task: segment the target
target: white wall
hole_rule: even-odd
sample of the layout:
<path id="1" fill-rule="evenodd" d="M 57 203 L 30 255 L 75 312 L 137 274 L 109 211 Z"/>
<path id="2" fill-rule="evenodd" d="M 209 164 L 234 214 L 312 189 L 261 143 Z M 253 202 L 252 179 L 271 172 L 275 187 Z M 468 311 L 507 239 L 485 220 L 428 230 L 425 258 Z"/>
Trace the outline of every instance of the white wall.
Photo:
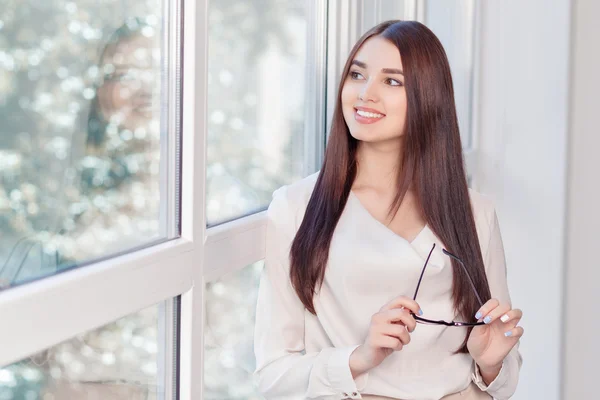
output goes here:
<path id="1" fill-rule="evenodd" d="M 598 254 L 600 217 L 599 201 L 600 195 L 600 158 L 598 154 L 600 147 L 598 99 L 600 92 L 600 50 L 598 44 L 600 36 L 600 25 L 596 17 L 600 14 L 600 3 L 596 0 L 579 0 L 574 2 L 573 17 L 571 80 L 571 117 L 570 121 L 567 219 L 566 278 L 566 299 L 564 324 L 565 330 L 565 342 L 563 388 L 563 399 L 599 399 L 597 386 L 600 360 L 600 323 L 598 306 L 600 302 L 600 263 Z"/>
<path id="2" fill-rule="evenodd" d="M 506 0 L 501 2 L 481 2 L 481 42 L 478 102 L 479 113 L 476 127 L 477 165 L 475 187 L 495 200 L 506 252 L 509 285 L 514 307 L 524 310 L 522 322 L 525 332 L 521 345 L 524 362 L 517 392 L 513 398 L 519 400 L 555 400 L 560 398 L 561 362 L 561 336 L 562 324 L 565 224 L 568 117 L 568 83 L 570 20 L 570 2 L 566 0 L 534 0 L 526 1 Z"/>

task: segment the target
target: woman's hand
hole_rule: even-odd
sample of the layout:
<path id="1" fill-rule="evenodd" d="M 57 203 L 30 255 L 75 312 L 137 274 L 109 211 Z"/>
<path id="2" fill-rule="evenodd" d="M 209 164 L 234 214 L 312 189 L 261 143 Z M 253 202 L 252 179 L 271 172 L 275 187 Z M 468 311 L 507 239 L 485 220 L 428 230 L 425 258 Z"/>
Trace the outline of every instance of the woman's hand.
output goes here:
<path id="1" fill-rule="evenodd" d="M 482 371 L 499 371 L 504 359 L 522 336 L 524 332 L 523 328 L 517 325 L 522 317 L 522 311 L 518 309 L 513 309 L 507 304 L 500 304 L 497 299 L 491 299 L 484 304 L 475 317 L 479 321 L 483 319 L 486 325 L 475 326 L 472 330 L 467 343 L 467 347 L 470 354 Z"/>
<path id="2" fill-rule="evenodd" d="M 423 315 L 420 307 L 415 301 L 405 296 L 400 296 L 393 299 L 381 308 L 380 311 L 373 315 L 371 319 L 368 335 L 364 343 L 352 352 L 350 359 L 350 367 L 353 377 L 357 376 L 379 365 L 384 359 L 395 351 L 399 351 L 410 342 L 410 337 L 409 332 L 413 332 L 416 326 L 416 321 L 409 312 L 410 310 L 417 315 Z"/>

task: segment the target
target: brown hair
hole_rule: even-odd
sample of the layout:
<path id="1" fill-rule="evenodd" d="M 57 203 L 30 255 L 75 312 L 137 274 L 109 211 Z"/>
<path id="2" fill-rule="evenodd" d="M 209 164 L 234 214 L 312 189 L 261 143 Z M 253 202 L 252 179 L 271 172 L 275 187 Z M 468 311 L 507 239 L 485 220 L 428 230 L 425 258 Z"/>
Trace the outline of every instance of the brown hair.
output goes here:
<path id="1" fill-rule="evenodd" d="M 350 134 L 342 113 L 341 94 L 351 63 L 359 49 L 366 40 L 377 35 L 388 40 L 397 47 L 401 55 L 407 98 L 407 112 L 403 153 L 398 155 L 402 163 L 397 179 L 398 191 L 390 208 L 390 215 L 395 215 L 409 187 L 414 188 L 416 199 L 427 224 L 445 245 L 446 249 L 462 259 L 483 302 L 491 298 L 470 201 L 455 105 L 452 79 L 448 59 L 441 43 L 432 31 L 419 22 L 391 20 L 381 23 L 364 34 L 351 50 L 342 74 L 328 142 L 322 167 L 306 209 L 305 215 L 292 243 L 290 254 L 290 280 L 303 305 L 316 316 L 313 300 L 317 287 L 323 283 L 333 233 L 347 201 L 357 170 L 355 155 L 358 143 Z M 454 309 L 464 318 L 471 319 L 480 307 L 464 272 L 456 260 L 451 259 L 453 271 L 453 289 L 452 294 Z M 470 327 L 463 343 L 454 353 L 467 353 L 467 343 Z"/>

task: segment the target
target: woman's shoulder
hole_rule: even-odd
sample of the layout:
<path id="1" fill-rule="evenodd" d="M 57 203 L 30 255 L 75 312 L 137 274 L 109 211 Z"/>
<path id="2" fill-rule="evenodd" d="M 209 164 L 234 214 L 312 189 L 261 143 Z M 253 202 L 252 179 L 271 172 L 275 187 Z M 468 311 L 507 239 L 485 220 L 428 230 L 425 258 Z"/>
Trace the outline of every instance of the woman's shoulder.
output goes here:
<path id="1" fill-rule="evenodd" d="M 275 216 L 279 219 L 288 221 L 298 227 L 302 220 L 306 208 L 320 172 L 320 170 L 292 183 L 281 186 L 274 190 L 271 203 L 269 207 L 269 213 Z"/>
<path id="2" fill-rule="evenodd" d="M 472 206 L 475 212 L 482 213 L 480 212 L 489 213 L 495 209 L 495 204 L 493 199 L 490 195 L 482 193 L 472 188 L 468 188 L 468 190 Z"/>
<path id="3" fill-rule="evenodd" d="M 480 240 L 480 242 L 486 243 L 495 219 L 496 208 L 494 200 L 490 195 L 482 193 L 471 188 L 469 188 L 469 194 L 476 226 Z"/>
<path id="4" fill-rule="evenodd" d="M 320 170 L 292 183 L 279 187 L 273 192 L 271 205 L 269 207 L 270 213 L 281 220 L 285 219 L 291 223 L 296 227 L 300 225 L 320 172 Z M 480 192 L 472 188 L 468 189 L 472 209 L 477 229 L 480 236 L 485 235 L 490 231 L 495 217 L 495 203 L 491 196 Z"/>
<path id="5" fill-rule="evenodd" d="M 292 183 L 284 185 L 276 189 L 273 193 L 273 199 L 284 200 L 294 206 L 298 206 L 307 204 L 315 185 L 320 172 L 320 170 Z"/>

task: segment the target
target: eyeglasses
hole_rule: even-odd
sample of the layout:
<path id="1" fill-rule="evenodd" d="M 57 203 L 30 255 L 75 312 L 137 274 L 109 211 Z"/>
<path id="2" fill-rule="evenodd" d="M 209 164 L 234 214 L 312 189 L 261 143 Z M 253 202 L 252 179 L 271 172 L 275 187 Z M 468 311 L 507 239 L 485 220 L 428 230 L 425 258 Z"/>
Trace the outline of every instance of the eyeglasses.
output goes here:
<path id="1" fill-rule="evenodd" d="M 484 325 L 484 322 L 474 322 L 470 323 L 466 322 L 454 322 L 456 321 L 449 322 L 442 320 L 432 320 L 420 317 L 411 312 L 410 314 L 414 317 L 417 323 L 437 325 L 442 325 L 458 327 L 464 327 L 462 326 L 470 327 Z M 456 256 L 444 249 L 442 249 L 443 253 L 458 261 L 466 275 L 476 297 L 481 307 L 484 305 L 463 262 L 460 258 Z M 426 268 L 430 257 L 436 245 L 434 242 L 432 249 L 431 249 L 423 267 L 413 299 L 415 300 Z"/>

